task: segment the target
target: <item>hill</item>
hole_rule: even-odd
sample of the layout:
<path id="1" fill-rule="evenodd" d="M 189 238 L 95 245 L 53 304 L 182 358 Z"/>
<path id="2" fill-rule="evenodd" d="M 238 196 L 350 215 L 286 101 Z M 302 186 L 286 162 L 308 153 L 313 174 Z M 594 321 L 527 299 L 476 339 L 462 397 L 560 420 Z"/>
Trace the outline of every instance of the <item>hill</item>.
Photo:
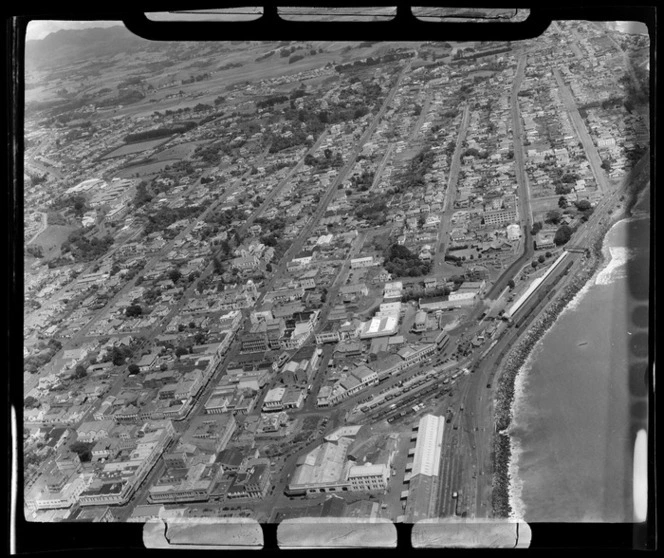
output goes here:
<path id="1" fill-rule="evenodd" d="M 52 67 L 54 65 L 77 62 L 125 53 L 145 48 L 149 42 L 135 35 L 126 29 L 121 23 L 116 26 L 105 28 L 100 27 L 76 30 L 60 30 L 50 34 L 40 40 L 31 40 L 26 42 L 25 55 L 26 68 Z"/>

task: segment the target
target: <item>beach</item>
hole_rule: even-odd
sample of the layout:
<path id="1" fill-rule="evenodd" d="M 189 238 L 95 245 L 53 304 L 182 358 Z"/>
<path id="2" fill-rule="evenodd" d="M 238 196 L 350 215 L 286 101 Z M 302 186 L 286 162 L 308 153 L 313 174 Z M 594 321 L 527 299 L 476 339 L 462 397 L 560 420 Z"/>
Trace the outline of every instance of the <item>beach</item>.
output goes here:
<path id="1" fill-rule="evenodd" d="M 626 488 L 618 480 L 624 479 L 629 469 L 626 447 L 613 442 L 622 435 L 621 420 L 625 423 L 624 384 L 602 370 L 612 370 L 626 382 L 625 346 L 611 346 L 613 341 L 620 339 L 626 320 L 615 320 L 610 333 L 582 322 L 597 318 L 597 323 L 607 323 L 597 308 L 615 308 L 617 292 L 625 292 L 626 269 L 633 256 L 621 240 L 613 247 L 610 240 L 616 231 L 635 221 L 628 211 L 615 214 L 594 236 L 590 253 L 581 271 L 533 323 L 502 362 L 496 402 L 496 435 L 494 440 L 495 464 L 493 502 L 493 515 L 536 521 L 626 521 L 629 516 Z M 598 474 L 587 472 L 607 462 L 607 447 L 616 449 L 608 452 L 612 466 Z M 589 506 L 588 494 L 599 493 L 598 501 Z M 598 354 L 622 361 L 608 364 Z M 570 506 L 570 494 L 579 498 Z M 581 366 L 569 365 L 580 361 Z"/>

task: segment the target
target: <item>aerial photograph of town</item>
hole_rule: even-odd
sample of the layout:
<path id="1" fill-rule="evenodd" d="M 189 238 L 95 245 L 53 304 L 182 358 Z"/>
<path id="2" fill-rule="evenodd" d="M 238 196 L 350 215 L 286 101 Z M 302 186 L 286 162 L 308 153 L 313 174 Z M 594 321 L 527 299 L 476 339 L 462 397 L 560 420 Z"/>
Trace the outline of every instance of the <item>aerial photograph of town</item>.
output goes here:
<path id="1" fill-rule="evenodd" d="M 643 517 L 645 503 L 631 481 L 638 473 L 649 399 L 641 382 L 648 372 L 650 224 L 650 36 L 642 23 L 560 20 L 534 39 L 514 41 L 150 41 L 133 34 L 119 21 L 37 35 L 29 24 L 25 44 L 23 190 L 23 423 L 18 426 L 23 514 L 28 522 L 144 522 L 167 518 L 240 518 L 276 524 L 292 519 L 341 517 L 410 523 L 437 518 L 625 523 Z"/>

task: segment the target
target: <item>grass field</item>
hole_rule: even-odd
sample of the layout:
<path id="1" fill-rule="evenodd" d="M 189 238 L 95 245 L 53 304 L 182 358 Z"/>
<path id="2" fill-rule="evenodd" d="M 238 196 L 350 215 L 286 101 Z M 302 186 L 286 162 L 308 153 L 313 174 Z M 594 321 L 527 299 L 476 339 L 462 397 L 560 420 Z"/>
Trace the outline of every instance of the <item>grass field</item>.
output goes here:
<path id="1" fill-rule="evenodd" d="M 169 147 L 153 155 L 150 159 L 157 161 L 169 161 L 186 159 L 191 156 L 191 155 L 198 145 L 209 143 L 208 141 L 199 141 L 197 142 L 189 142 Z"/>
<path id="2" fill-rule="evenodd" d="M 70 233 L 77 229 L 77 227 L 68 225 L 48 225 L 46 229 L 35 239 L 32 245 L 38 245 L 42 247 L 45 260 L 49 260 L 60 256 L 60 248 L 62 244 L 68 237 Z"/>
<path id="3" fill-rule="evenodd" d="M 169 135 L 169 137 L 128 144 L 122 146 L 103 156 L 102 160 L 138 153 L 158 147 L 158 146 L 167 142 L 173 137 Z"/>
<path id="4" fill-rule="evenodd" d="M 142 178 L 151 175 L 161 172 L 162 170 L 180 160 L 178 157 L 173 159 L 168 159 L 160 161 L 152 161 L 148 163 L 139 165 L 130 166 L 120 170 L 115 175 L 115 177 L 122 178 L 130 178 L 138 176 Z"/>

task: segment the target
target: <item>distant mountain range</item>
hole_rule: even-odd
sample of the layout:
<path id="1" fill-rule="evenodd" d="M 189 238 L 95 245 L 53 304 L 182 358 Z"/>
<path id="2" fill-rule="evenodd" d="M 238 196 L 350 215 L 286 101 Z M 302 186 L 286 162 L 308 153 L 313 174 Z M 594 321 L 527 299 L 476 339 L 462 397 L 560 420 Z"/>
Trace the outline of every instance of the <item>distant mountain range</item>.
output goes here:
<path id="1" fill-rule="evenodd" d="M 144 48 L 148 42 L 127 30 L 121 23 L 116 26 L 71 30 L 60 30 L 52 33 L 40 40 L 32 40 L 26 41 L 25 56 L 26 68 L 35 68 L 77 62 L 129 52 L 138 48 Z"/>

